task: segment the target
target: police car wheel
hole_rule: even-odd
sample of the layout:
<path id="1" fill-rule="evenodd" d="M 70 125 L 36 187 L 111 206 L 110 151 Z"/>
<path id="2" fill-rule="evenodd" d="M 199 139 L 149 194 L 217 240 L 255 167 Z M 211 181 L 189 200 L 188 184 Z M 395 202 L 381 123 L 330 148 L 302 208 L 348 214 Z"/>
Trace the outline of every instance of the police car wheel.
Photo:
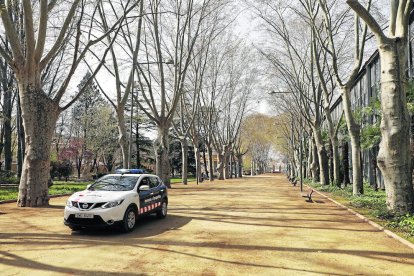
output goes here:
<path id="1" fill-rule="evenodd" d="M 136 214 L 135 210 L 131 207 L 129 207 L 126 211 L 124 217 L 121 229 L 124 232 L 129 232 L 133 230 L 135 226 L 136 222 Z"/>
<path id="2" fill-rule="evenodd" d="M 167 215 L 167 208 L 168 206 L 166 201 L 165 200 L 163 201 L 162 202 L 160 210 L 157 211 L 157 217 L 160 218 L 165 218 Z"/>

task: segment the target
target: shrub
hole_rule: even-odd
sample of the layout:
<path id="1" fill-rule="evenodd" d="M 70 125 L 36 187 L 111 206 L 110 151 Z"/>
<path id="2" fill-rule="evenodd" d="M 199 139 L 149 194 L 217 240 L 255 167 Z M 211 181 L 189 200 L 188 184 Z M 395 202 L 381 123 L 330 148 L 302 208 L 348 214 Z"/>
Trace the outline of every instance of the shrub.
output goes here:
<path id="1" fill-rule="evenodd" d="M 372 197 L 366 196 L 363 196 L 359 197 L 355 197 L 351 200 L 350 204 L 355 207 L 360 208 L 379 209 L 383 209 L 386 205 L 385 198 Z"/>
<path id="2" fill-rule="evenodd" d="M 56 176 L 59 180 L 63 177 L 67 182 L 68 177 L 72 174 L 72 164 L 67 160 L 63 160 L 65 161 L 52 161 L 51 164 L 51 170 L 50 175 L 51 173 L 51 177 L 53 180 Z"/>
<path id="3" fill-rule="evenodd" d="M 399 228 L 410 236 L 414 236 L 414 216 L 407 214 L 408 215 L 394 217 L 394 219 L 389 223 L 386 225 L 392 228 Z"/>

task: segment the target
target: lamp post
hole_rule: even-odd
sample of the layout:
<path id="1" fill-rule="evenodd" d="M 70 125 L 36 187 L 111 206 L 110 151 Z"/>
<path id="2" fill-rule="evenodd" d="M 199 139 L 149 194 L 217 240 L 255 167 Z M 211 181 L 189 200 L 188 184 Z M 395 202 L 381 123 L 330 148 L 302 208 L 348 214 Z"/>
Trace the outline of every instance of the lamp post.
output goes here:
<path id="1" fill-rule="evenodd" d="M 300 191 L 303 192 L 303 133 L 304 132 L 300 131 L 299 140 L 300 138 L 300 151 L 299 155 L 300 163 L 300 170 L 299 174 L 300 178 Z M 273 95 L 282 94 L 292 94 L 295 92 L 289 91 L 272 91 L 267 94 Z M 300 116 L 299 124 L 302 129 L 302 116 Z M 293 114 L 291 114 L 292 118 L 292 136 L 293 138 Z M 292 138 L 292 143 L 293 143 L 293 139 Z M 293 150 L 293 146 L 292 144 L 292 148 Z"/>

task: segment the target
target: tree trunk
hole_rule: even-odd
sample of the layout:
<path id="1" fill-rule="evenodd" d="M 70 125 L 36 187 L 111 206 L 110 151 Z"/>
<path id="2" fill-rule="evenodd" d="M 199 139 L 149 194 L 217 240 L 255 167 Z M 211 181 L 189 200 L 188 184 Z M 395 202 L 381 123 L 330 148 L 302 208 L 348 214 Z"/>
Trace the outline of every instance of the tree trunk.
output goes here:
<path id="1" fill-rule="evenodd" d="M 313 179 L 314 177 L 314 176 L 312 168 L 313 159 L 313 143 L 312 139 L 309 140 L 308 151 L 308 155 L 307 170 L 308 178 Z"/>
<path id="2" fill-rule="evenodd" d="M 229 163 L 228 161 L 229 165 L 229 174 L 228 178 L 232 179 L 233 178 L 233 174 L 234 170 L 233 171 L 234 165 L 233 154 L 231 151 L 229 154 Z"/>
<path id="3" fill-rule="evenodd" d="M 18 141 L 17 160 L 17 177 L 21 177 L 23 167 L 23 163 L 25 152 L 25 136 L 23 122 L 21 115 L 20 100 L 18 97 L 17 112 L 17 137 Z"/>
<path id="4" fill-rule="evenodd" d="M 351 92 L 349 87 L 345 86 L 341 88 L 342 100 L 344 112 L 347 124 L 348 132 L 350 137 L 351 143 L 352 164 L 353 192 L 354 195 L 359 195 L 363 193 L 363 188 L 362 169 L 361 158 L 360 135 L 360 127 L 355 121 L 353 117 L 350 98 Z"/>
<path id="5" fill-rule="evenodd" d="M 182 178 L 182 183 L 185 185 L 189 184 L 188 183 L 188 143 L 186 138 L 182 138 L 184 139 L 180 139 L 180 141 L 182 149 L 182 170 L 181 174 Z"/>
<path id="6" fill-rule="evenodd" d="M 331 157 L 330 172 L 330 178 L 334 185 L 341 185 L 339 180 L 340 176 L 340 166 L 339 147 L 339 143 L 336 129 L 332 119 L 331 112 L 329 104 L 324 105 L 324 111 L 326 119 L 326 123 L 328 128 L 328 132 L 330 141 L 330 153 Z M 328 92 L 324 89 L 324 98 L 326 103 L 330 102 L 329 101 L 329 96 Z"/>
<path id="7" fill-rule="evenodd" d="M 229 179 L 230 177 L 230 170 L 229 161 L 230 157 L 229 148 L 226 144 L 226 146 L 223 146 L 223 161 L 224 179 Z"/>
<path id="8" fill-rule="evenodd" d="M 383 44 L 379 45 L 379 49 L 381 64 L 381 109 L 382 113 L 381 128 L 382 139 L 380 144 L 380 148 L 377 159 L 378 165 L 384 178 L 384 183 L 386 188 L 387 202 L 387 208 L 399 214 L 410 213 L 414 211 L 414 195 L 411 170 L 410 142 L 409 138 L 410 130 L 410 120 L 406 104 L 407 82 L 406 74 L 407 46 L 405 39 L 395 38 L 397 39 L 387 39 Z"/>
<path id="9" fill-rule="evenodd" d="M 206 145 L 204 142 L 203 152 L 202 150 L 203 154 L 203 161 L 204 171 L 206 175 L 206 177 L 209 177 L 208 169 L 207 165 L 206 150 Z"/>
<path id="10" fill-rule="evenodd" d="M 122 156 L 123 168 L 129 168 L 129 163 L 128 165 L 129 157 L 129 144 L 127 130 L 125 121 L 124 110 L 124 106 L 120 105 L 119 105 L 116 111 L 117 115 L 118 125 L 118 143 L 121 149 Z"/>
<path id="11" fill-rule="evenodd" d="M 209 179 L 210 181 L 214 181 L 214 172 L 213 155 L 213 151 L 211 145 L 207 145 L 209 160 Z"/>
<path id="12" fill-rule="evenodd" d="M 242 155 L 238 155 L 237 157 L 238 161 L 238 174 L 241 179 L 243 176 L 243 157 Z"/>
<path id="13" fill-rule="evenodd" d="M 292 180 L 296 178 L 296 164 L 294 158 L 292 158 L 290 166 L 290 179 L 292 179 Z"/>
<path id="14" fill-rule="evenodd" d="M 81 177 L 82 162 L 83 160 L 83 153 L 82 151 L 81 155 L 76 157 L 76 162 L 77 174 L 77 178 L 80 179 Z"/>
<path id="15" fill-rule="evenodd" d="M 332 151 L 333 167 L 333 178 L 334 184 L 339 187 L 341 186 L 340 175 L 340 163 L 339 144 L 338 138 L 335 134 L 335 136 L 332 140 L 331 138 L 332 147 Z"/>
<path id="16" fill-rule="evenodd" d="M 140 155 L 140 149 L 139 132 L 139 121 L 137 121 L 136 126 L 136 133 L 135 137 L 136 141 L 136 164 L 137 168 L 141 168 Z"/>
<path id="17" fill-rule="evenodd" d="M 319 163 L 319 173 L 320 183 L 323 185 L 328 185 L 329 183 L 329 169 L 326 151 L 323 142 L 320 130 L 315 128 L 316 129 L 313 129 L 315 144 L 317 148 L 318 159 Z"/>
<path id="18" fill-rule="evenodd" d="M 4 125 L 3 123 L 4 131 L 4 144 L 5 170 L 9 172 L 12 168 L 12 127 L 11 123 L 12 109 L 12 91 L 11 86 L 8 90 L 3 92 L 4 93 L 3 106 L 3 113 Z"/>
<path id="19" fill-rule="evenodd" d="M 333 147 L 331 142 L 329 145 L 329 155 L 328 153 L 329 159 L 329 177 L 331 181 L 334 180 L 333 182 L 335 182 L 334 177 L 334 164 L 333 151 Z M 331 183 L 335 185 L 337 183 Z"/>
<path id="20" fill-rule="evenodd" d="M 196 176 L 199 181 L 201 182 L 204 180 L 201 177 L 201 166 L 200 149 L 198 145 L 198 141 L 196 140 L 193 146 L 195 159 L 196 165 Z"/>
<path id="21" fill-rule="evenodd" d="M 22 115 L 25 132 L 25 144 L 26 152 L 23 164 L 23 168 L 19 187 L 18 206 L 23 207 L 32 207 L 48 205 L 49 200 L 48 193 L 48 183 L 50 176 L 50 154 L 52 138 L 54 133 L 55 127 L 60 111 L 58 104 L 50 99 L 43 90 L 31 84 L 19 82 L 20 98 Z"/>
<path id="22" fill-rule="evenodd" d="M 312 156 L 313 154 L 313 158 L 311 166 L 312 173 L 313 177 L 313 181 L 315 182 L 319 182 L 320 180 L 318 170 L 318 164 L 319 164 L 317 148 L 313 139 L 312 152 L 313 150 Z"/>
<path id="23" fill-rule="evenodd" d="M 348 142 L 344 142 L 343 149 L 343 154 L 342 152 L 343 158 L 343 171 L 344 175 L 343 179 L 343 183 L 345 187 L 349 184 L 350 184 L 349 171 L 349 149 Z"/>
<path id="24" fill-rule="evenodd" d="M 219 163 L 217 167 L 218 177 L 219 180 L 224 180 L 224 159 L 225 159 L 223 154 L 219 153 L 218 154 L 218 161 Z"/>
<path id="25" fill-rule="evenodd" d="M 168 135 L 169 127 L 166 123 L 162 121 L 158 126 L 158 132 L 157 137 L 154 142 L 154 146 L 156 161 L 156 173 L 162 180 L 168 188 L 171 188 L 170 181 L 170 174 L 169 151 L 169 139 Z"/>
<path id="26" fill-rule="evenodd" d="M 327 152 L 324 146 L 323 145 L 319 154 L 322 159 L 321 176 L 322 174 L 324 178 L 324 182 L 321 183 L 324 185 L 329 185 L 330 182 L 329 177 L 329 159 L 327 153 Z"/>

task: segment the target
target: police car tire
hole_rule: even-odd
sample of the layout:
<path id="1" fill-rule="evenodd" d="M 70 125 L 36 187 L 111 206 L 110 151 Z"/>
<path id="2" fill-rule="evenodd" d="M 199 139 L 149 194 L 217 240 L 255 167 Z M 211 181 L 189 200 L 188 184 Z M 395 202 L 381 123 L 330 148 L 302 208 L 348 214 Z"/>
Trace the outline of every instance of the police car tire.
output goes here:
<path id="1" fill-rule="evenodd" d="M 168 205 L 166 200 L 163 200 L 161 204 L 161 208 L 157 211 L 157 214 L 156 212 L 158 218 L 162 219 L 166 217 L 167 215 Z"/>
<path id="2" fill-rule="evenodd" d="M 131 232 L 135 227 L 137 218 L 136 213 L 133 207 L 128 207 L 124 215 L 124 216 L 121 227 L 122 232 L 127 233 L 127 232 Z M 132 224 L 133 221 L 133 226 Z"/>

